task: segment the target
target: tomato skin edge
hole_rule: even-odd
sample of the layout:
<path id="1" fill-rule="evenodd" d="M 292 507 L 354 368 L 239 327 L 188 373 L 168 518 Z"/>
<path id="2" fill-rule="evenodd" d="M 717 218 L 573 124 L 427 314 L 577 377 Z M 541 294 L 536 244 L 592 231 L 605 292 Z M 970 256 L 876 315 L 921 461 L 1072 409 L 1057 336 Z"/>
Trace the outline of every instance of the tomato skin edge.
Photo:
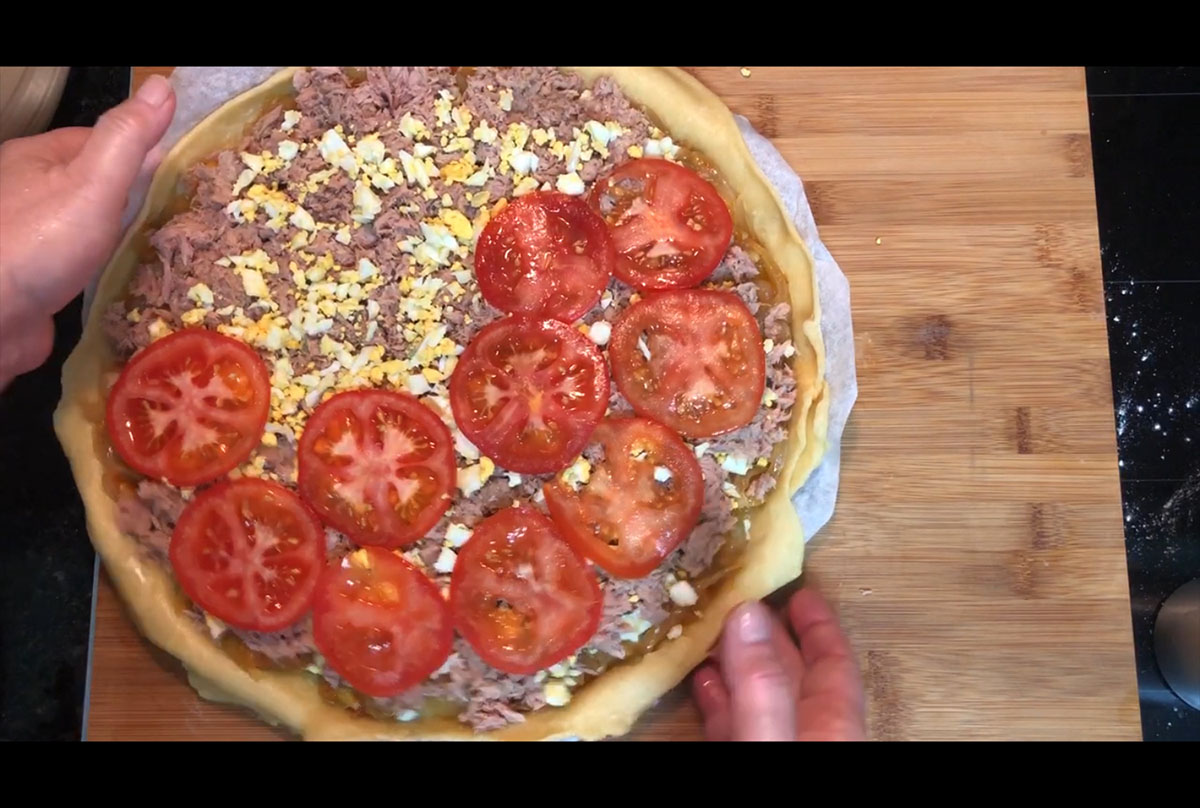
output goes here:
<path id="1" fill-rule="evenodd" d="M 612 242 L 609 226 L 585 199 L 569 196 L 556 191 L 536 191 L 515 199 L 486 224 L 476 244 L 476 277 L 480 292 L 487 303 L 505 314 L 533 319 L 552 319 L 570 325 L 577 321 L 598 304 L 609 281 L 613 276 L 618 257 Z M 555 314 L 545 311 L 522 311 L 513 309 L 504 298 L 503 287 L 495 281 L 488 267 L 493 261 L 494 241 L 499 238 L 495 229 L 505 224 L 505 219 L 519 214 L 522 207 L 543 203 L 560 211 L 567 206 L 577 208 L 573 213 L 581 214 L 594 220 L 583 226 L 602 238 L 598 255 L 592 255 L 593 261 L 602 265 L 604 282 L 596 285 L 594 291 L 571 309 Z"/>
<path id="2" fill-rule="evenodd" d="M 553 661 L 532 663 L 525 665 L 515 664 L 492 653 L 481 639 L 481 635 L 467 621 L 460 618 L 461 602 L 466 567 L 457 564 L 451 576 L 450 591 L 448 603 L 454 628 L 475 653 L 487 664 L 501 671 L 516 675 L 531 675 L 560 662 L 579 650 L 596 634 L 602 617 L 604 596 L 597 576 L 586 557 L 582 555 L 568 542 L 564 539 L 554 523 L 546 515 L 529 505 L 517 506 L 522 511 L 531 511 L 547 523 L 552 534 L 576 560 L 584 570 L 593 604 L 587 614 L 587 621 L 571 635 L 571 648 Z M 502 510 L 486 518 L 498 516 Z"/>
<path id="3" fill-rule="evenodd" d="M 198 332 L 235 346 L 234 350 L 245 352 L 247 360 L 252 356 L 254 360 L 247 369 L 265 393 L 261 407 L 261 415 L 254 419 L 261 422 L 258 431 L 260 440 L 270 415 L 270 374 L 264 361 L 250 346 L 240 341 L 206 329 L 192 328 L 181 330 L 157 340 L 133 355 L 125 364 L 106 396 L 105 423 L 110 444 L 120 459 L 134 471 L 150 479 L 159 480 L 177 487 L 193 487 L 217 480 L 230 472 L 247 459 L 259 445 L 258 439 L 243 453 L 232 453 L 221 463 L 213 466 L 217 471 L 188 475 L 165 475 L 161 467 L 146 463 L 126 451 L 123 441 L 118 438 L 122 428 L 114 405 L 119 394 L 129 382 L 138 358 L 158 346 L 157 350 L 163 352 L 175 342 L 194 337 Z"/>
<path id="4" fill-rule="evenodd" d="M 318 577 L 313 600 L 313 641 L 318 650 L 338 675 L 357 691 L 372 698 L 387 698 L 398 695 L 423 682 L 446 661 L 453 649 L 454 627 L 448 605 L 434 581 L 412 563 L 383 547 L 363 547 L 370 553 L 385 553 L 391 556 L 411 573 L 419 578 L 418 586 L 425 590 L 427 595 L 441 604 L 442 625 L 437 632 L 438 638 L 431 658 L 437 661 L 420 667 L 417 671 L 425 671 L 418 677 L 412 673 L 400 686 L 380 688 L 362 680 L 355 674 L 348 676 L 340 670 L 328 652 L 330 646 L 325 643 L 326 623 L 317 616 L 318 602 L 324 604 L 322 597 L 327 587 L 328 579 L 336 575 L 339 559 L 327 563 Z"/>
<path id="5" fill-rule="evenodd" d="M 456 364 L 448 385 L 450 405 L 456 426 L 481 452 L 505 470 L 525 474 L 543 474 L 556 472 L 566 468 L 587 444 L 595 428 L 603 419 L 612 391 L 612 374 L 606 357 L 593 342 L 571 326 L 558 320 L 533 318 L 509 314 L 490 323 L 477 332 Z M 586 355 L 597 370 L 593 377 L 602 393 L 598 400 L 604 405 L 585 433 L 571 440 L 562 452 L 549 458 L 527 459 L 509 455 L 498 443 L 480 436 L 471 423 L 471 415 L 462 386 L 471 360 L 475 357 L 472 350 L 486 330 L 504 327 L 547 328 L 561 330 L 580 352 Z"/>
<path id="6" fill-rule="evenodd" d="M 208 613 L 237 629 L 268 633 L 282 630 L 294 624 L 311 612 L 318 580 L 324 569 L 316 571 L 302 609 L 288 609 L 289 619 L 266 625 L 251 625 L 228 613 L 218 614 L 223 608 L 214 609 L 202 603 L 189 589 L 192 576 L 180 573 L 179 568 L 188 566 L 183 561 L 181 548 L 184 540 L 180 538 L 191 522 L 209 500 L 222 498 L 232 489 L 256 488 L 266 492 L 281 493 L 289 505 L 297 506 L 297 517 L 310 522 L 320 543 L 324 541 L 324 526 L 308 504 L 294 491 L 278 483 L 255 478 L 243 478 L 219 482 L 196 495 L 181 512 L 174 528 L 168 550 L 168 558 L 175 581 L 191 601 Z M 317 561 L 317 567 L 323 567 L 325 562 L 325 548 L 320 544 Z"/>
<path id="7" fill-rule="evenodd" d="M 695 295 L 718 296 L 742 310 L 746 320 L 752 326 L 760 346 L 762 342 L 762 332 L 757 320 L 741 298 L 733 292 L 713 289 L 674 289 L 651 292 L 622 311 L 612 326 L 612 335 L 609 342 L 609 358 L 613 369 L 612 383 L 627 401 L 636 414 L 661 424 L 687 438 L 704 439 L 725 435 L 747 426 L 761 408 L 761 402 L 766 382 L 766 357 L 763 350 L 751 351 L 751 360 L 755 365 L 752 377 L 755 381 L 756 394 L 751 399 L 756 403 L 748 420 L 713 431 L 693 428 L 687 424 L 664 417 L 662 413 L 646 406 L 635 389 L 627 389 L 622 380 L 629 381 L 625 371 L 617 371 L 619 355 L 634 353 L 636 340 L 630 340 L 627 332 L 632 326 L 634 312 L 649 308 L 658 300 L 672 296 Z"/>
<path id="8" fill-rule="evenodd" d="M 624 253 L 617 250 L 613 274 L 628 286 L 644 293 L 682 289 L 695 288 L 712 274 L 720 264 L 733 242 L 734 222 L 729 203 L 709 180 L 690 168 L 662 157 L 640 157 L 617 165 L 595 181 L 587 196 L 589 206 L 604 218 L 600 211 L 600 199 L 613 182 L 631 174 L 636 175 L 642 166 L 651 166 L 650 170 L 686 177 L 688 182 L 694 183 L 706 191 L 719 219 L 714 230 L 721 236 L 719 249 L 714 245 L 705 249 L 711 252 L 715 260 L 710 260 L 686 273 L 680 278 L 665 280 L 653 277 L 655 271 L 644 269 Z M 614 232 L 613 242 L 617 240 Z"/>
<path id="9" fill-rule="evenodd" d="M 684 520 L 687 527 L 680 531 L 680 536 L 660 558 L 644 562 L 634 562 L 617 557 L 613 552 L 582 535 L 575 529 L 580 523 L 577 509 L 567 507 L 573 495 L 557 476 L 543 485 L 543 494 L 547 508 L 560 536 L 582 556 L 595 564 L 611 576 L 628 579 L 642 578 L 653 572 L 673 553 L 689 539 L 697 524 L 704 505 L 704 479 L 703 470 L 693 452 L 671 428 L 643 416 L 636 418 L 625 416 L 612 418 L 603 423 L 616 423 L 645 420 L 675 438 L 687 452 L 679 455 L 689 467 L 693 502 Z"/>

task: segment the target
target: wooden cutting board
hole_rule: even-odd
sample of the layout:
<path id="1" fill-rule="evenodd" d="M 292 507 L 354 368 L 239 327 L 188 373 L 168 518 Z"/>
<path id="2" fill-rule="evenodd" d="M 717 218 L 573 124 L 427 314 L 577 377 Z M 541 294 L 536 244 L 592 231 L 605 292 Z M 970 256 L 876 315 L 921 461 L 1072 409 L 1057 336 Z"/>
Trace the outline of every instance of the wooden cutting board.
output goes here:
<path id="1" fill-rule="evenodd" d="M 843 442 L 843 477 L 836 515 L 810 547 L 805 576 L 836 603 L 865 671 L 871 736 L 878 739 L 1138 739 L 1140 731 L 1083 69 L 754 68 L 747 78 L 736 68 L 702 68 L 695 73 L 772 140 L 803 178 L 823 240 L 851 280 L 860 395 Z M 187 687 L 178 665 L 139 639 L 103 578 L 98 593 L 87 736 L 93 739 L 235 739 L 284 737 L 239 711 L 203 702 Z M 633 733 L 639 739 L 700 738 L 698 716 L 684 693 L 674 692 Z M 137 80 L 171 68 L 135 68 Z"/>

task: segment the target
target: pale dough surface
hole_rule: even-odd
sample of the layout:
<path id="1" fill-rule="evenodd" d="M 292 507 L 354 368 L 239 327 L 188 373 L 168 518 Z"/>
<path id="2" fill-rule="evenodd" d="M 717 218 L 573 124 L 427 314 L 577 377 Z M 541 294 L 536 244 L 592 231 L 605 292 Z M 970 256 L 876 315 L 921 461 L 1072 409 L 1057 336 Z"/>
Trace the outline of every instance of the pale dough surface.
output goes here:
<path id="1" fill-rule="evenodd" d="M 288 727 L 308 739 L 449 739 L 470 740 L 595 739 L 627 733 L 639 716 L 701 661 L 719 635 L 724 616 L 742 600 L 761 598 L 800 576 L 804 547 L 801 526 L 789 499 L 819 463 L 825 449 L 829 401 L 812 258 L 774 190 L 751 157 L 732 116 L 720 99 L 693 77 L 678 68 L 643 67 L 571 68 L 589 82 L 601 75 L 612 75 L 632 101 L 644 107 L 676 141 L 702 152 L 734 191 L 734 220 L 762 245 L 785 276 L 791 304 L 797 390 L 781 482 L 753 515 L 749 543 L 739 567 L 720 584 L 700 619 L 687 625 L 683 635 L 635 661 L 617 665 L 580 689 L 566 708 L 546 708 L 527 715 L 527 721 L 481 735 L 450 717 L 402 723 L 356 716 L 323 701 L 312 676 L 299 672 L 247 671 L 212 642 L 204 628 L 182 613 L 179 590 L 167 570 L 143 555 L 137 542 L 117 529 L 116 505 L 103 486 L 107 460 L 99 452 L 98 430 L 103 430 L 105 376 L 117 363 L 102 330 L 103 311 L 121 297 L 135 269 L 149 223 L 159 222 L 187 168 L 217 151 L 235 144 L 269 99 L 287 95 L 295 68 L 288 68 L 217 109 L 175 145 L 157 172 L 142 210 L 101 278 L 81 340 L 64 365 L 62 398 L 54 416 L 56 431 L 70 462 L 86 509 L 88 530 L 108 572 L 143 635 L 185 664 L 191 684 L 203 698 L 246 706 L 270 723 Z"/>

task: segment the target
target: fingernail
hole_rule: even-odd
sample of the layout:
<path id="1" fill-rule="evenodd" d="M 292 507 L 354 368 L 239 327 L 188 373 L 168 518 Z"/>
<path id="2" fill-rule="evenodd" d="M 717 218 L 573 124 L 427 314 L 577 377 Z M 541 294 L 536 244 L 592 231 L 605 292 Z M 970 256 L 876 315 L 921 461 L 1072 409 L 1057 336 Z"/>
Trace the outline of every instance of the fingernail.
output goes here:
<path id="1" fill-rule="evenodd" d="M 170 84 L 167 79 L 159 75 L 150 75 L 142 84 L 136 92 L 137 99 L 153 107 L 161 106 L 169 97 L 171 90 Z"/>
<path id="2" fill-rule="evenodd" d="M 745 603 L 739 608 L 734 620 L 735 631 L 739 640 L 745 643 L 760 643 L 768 641 L 771 636 L 771 629 L 770 616 L 766 609 L 760 602 Z"/>

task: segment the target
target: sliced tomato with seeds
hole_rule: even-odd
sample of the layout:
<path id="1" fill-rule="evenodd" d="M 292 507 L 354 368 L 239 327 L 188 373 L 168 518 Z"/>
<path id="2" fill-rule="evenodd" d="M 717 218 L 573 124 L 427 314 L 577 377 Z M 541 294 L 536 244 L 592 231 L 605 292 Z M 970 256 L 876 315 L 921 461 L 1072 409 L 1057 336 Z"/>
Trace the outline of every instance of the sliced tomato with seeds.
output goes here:
<path id="1" fill-rule="evenodd" d="M 601 457 L 593 462 L 587 483 L 575 484 L 557 477 L 543 487 L 547 506 L 558 530 L 574 548 L 613 575 L 634 579 L 649 574 L 688 536 L 696 524 L 703 504 L 704 484 L 703 473 L 692 449 L 672 430 L 646 418 L 618 418 L 602 421 L 593 434 L 592 441 Z"/>
<path id="2" fill-rule="evenodd" d="M 664 159 L 645 158 L 625 162 L 595 184 L 589 196 L 590 203 L 608 222 L 617 257 L 614 273 L 624 282 L 642 289 L 663 289 L 695 286 L 715 269 L 731 243 L 733 224 L 728 207 L 714 186 L 692 170 Z"/>
<path id="3" fill-rule="evenodd" d="M 357 690 L 371 697 L 394 696 L 425 680 L 444 663 L 452 648 L 453 630 L 449 610 L 437 586 L 426 575 L 390 550 L 367 546 L 329 564 L 318 581 L 313 607 L 313 634 L 315 645 L 336 673 Z"/>
<path id="4" fill-rule="evenodd" d="M 606 362 L 593 342 L 572 327 L 554 320 L 535 320 L 513 316 L 493 323 L 480 330 L 460 357 L 450 381 L 450 402 L 456 424 L 469 440 L 504 469 L 525 473 L 544 473 L 561 469 L 577 456 L 608 406 L 609 382 Z"/>
<path id="5" fill-rule="evenodd" d="M 760 408 L 765 384 L 765 357 L 759 324 L 739 297 L 727 291 L 693 289 L 656 292 L 630 306 L 614 323 L 609 349 L 615 384 L 638 414 L 651 418 L 688 437 L 701 438 L 725 433 L 749 424 Z"/>
<path id="6" fill-rule="evenodd" d="M 264 632 L 281 631 L 309 612 L 318 577 L 325 563 L 325 531 L 317 518 L 295 493 L 278 484 L 261 479 L 245 478 L 217 484 L 198 494 L 181 513 L 170 541 L 169 556 L 174 573 L 185 593 L 206 612 L 237 628 Z"/>
<path id="7" fill-rule="evenodd" d="M 603 598 L 595 573 L 557 533 L 548 517 L 529 505 L 506 507 L 479 523 L 457 557 L 451 580 L 450 605 L 456 628 L 483 660 L 499 670 L 517 674 L 530 674 L 562 661 L 588 641 L 599 627 Z"/>
<path id="8" fill-rule="evenodd" d="M 616 256 L 605 223 L 583 199 L 556 192 L 537 192 L 516 198 L 484 226 L 476 246 L 475 269 L 481 293 L 490 304 L 503 311 L 528 316 L 574 322 L 597 303 L 612 274 Z"/>
<path id="9" fill-rule="evenodd" d="M 438 415 L 410 394 L 383 390 L 356 390 L 335 395 L 319 406 L 306 423 L 298 449 L 298 486 L 301 494 L 325 522 L 360 544 L 396 547 L 409 544 L 423 537 L 448 509 L 457 473 L 451 434 Z"/>
<path id="10" fill-rule="evenodd" d="M 203 329 L 186 329 L 156 341 L 132 357 L 109 392 L 105 424 L 115 450 L 128 465 L 140 473 L 180 486 L 195 486 L 216 479 L 241 464 L 260 443 L 269 412 L 270 400 L 269 370 L 254 350 L 240 341 Z"/>

